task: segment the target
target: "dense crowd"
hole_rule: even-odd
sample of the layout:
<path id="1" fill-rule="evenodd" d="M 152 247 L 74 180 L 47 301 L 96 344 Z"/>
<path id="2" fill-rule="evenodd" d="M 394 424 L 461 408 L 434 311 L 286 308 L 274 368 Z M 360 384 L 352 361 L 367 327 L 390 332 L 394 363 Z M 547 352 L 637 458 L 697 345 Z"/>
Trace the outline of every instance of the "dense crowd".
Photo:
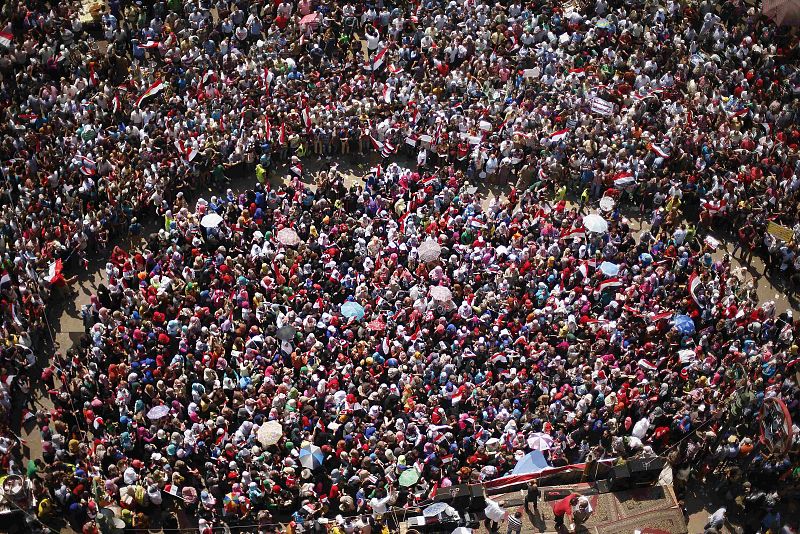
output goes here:
<path id="1" fill-rule="evenodd" d="M 40 417 L 45 459 L 28 465 L 44 522 L 63 510 L 74 528 L 92 531 L 99 508 L 120 504 L 127 524 L 144 529 L 155 511 L 179 504 L 197 516 L 296 529 L 321 528 L 320 517 L 372 517 L 428 499 L 444 486 L 495 480 L 544 439 L 550 466 L 652 453 L 668 456 L 681 485 L 689 469 L 701 478 L 720 471 L 752 521 L 776 533 L 785 523 L 774 510 L 780 499 L 758 488 L 797 485 L 797 457 L 773 450 L 794 447 L 762 438 L 759 414 L 766 399 L 781 399 L 788 413 L 798 419 L 797 330 L 792 314 L 758 301 L 752 279 L 711 254 L 716 242 L 703 239 L 707 228 L 729 236 L 744 261 L 762 254 L 768 275 L 794 294 L 800 281 L 798 199 L 797 38 L 745 3 L 611 2 L 402 2 L 260 1 L 110 2 L 85 28 L 78 3 L 5 3 L 0 16 L 1 171 L 0 251 L 3 255 L 0 454 L 6 472 L 24 472 L 18 440 L 8 427 L 17 397 L 32 411 L 28 393 L 41 380 L 56 408 Z M 109 258 L 103 285 L 84 311 L 87 335 L 78 347 L 52 357 L 39 376 L 39 338 L 47 335 L 45 308 L 53 295 L 69 295 L 73 275 L 97 254 Z M 368 159 L 379 164 L 356 185 L 347 184 L 334 163 Z M 139 250 L 115 246 L 155 217 L 166 222 Z M 651 228 L 637 237 L 618 207 L 635 206 Z M 258 186 L 240 195 L 226 188 L 230 177 L 254 174 Z M 603 197 L 602 228 L 583 225 Z M 325 158 L 324 170 L 312 177 L 302 164 Z M 486 200 L 485 186 L 500 186 L 506 195 Z M 421 475 L 410 487 L 399 482 L 409 469 Z M 207 186 L 220 192 L 190 205 Z M 273 525 L 290 515 L 291 528 Z"/>

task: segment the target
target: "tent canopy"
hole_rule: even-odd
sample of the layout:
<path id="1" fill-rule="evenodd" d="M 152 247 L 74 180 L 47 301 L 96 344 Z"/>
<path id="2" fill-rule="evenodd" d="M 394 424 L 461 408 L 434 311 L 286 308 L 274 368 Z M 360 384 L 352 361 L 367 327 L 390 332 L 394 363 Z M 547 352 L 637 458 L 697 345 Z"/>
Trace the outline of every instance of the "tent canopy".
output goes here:
<path id="1" fill-rule="evenodd" d="M 527 454 L 521 459 L 517 463 L 512 472 L 513 475 L 518 475 L 522 474 L 535 473 L 539 472 L 545 469 L 549 466 L 541 450 L 534 450 Z"/>

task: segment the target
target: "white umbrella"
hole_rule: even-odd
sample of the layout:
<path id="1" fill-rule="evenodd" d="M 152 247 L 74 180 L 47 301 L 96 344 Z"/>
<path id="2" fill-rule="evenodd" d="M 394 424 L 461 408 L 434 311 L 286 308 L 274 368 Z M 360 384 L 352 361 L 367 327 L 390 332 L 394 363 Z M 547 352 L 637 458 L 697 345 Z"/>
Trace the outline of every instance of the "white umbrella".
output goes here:
<path id="1" fill-rule="evenodd" d="M 266 447 L 278 443 L 283 434 L 283 429 L 281 423 L 273 420 L 265 423 L 260 427 L 257 433 L 257 438 L 262 445 Z"/>
<path id="2" fill-rule="evenodd" d="M 550 450 L 552 446 L 553 442 L 553 438 L 549 434 L 537 432 L 537 433 L 532 434 L 528 437 L 527 442 L 528 446 L 532 449 L 541 451 Z"/>
<path id="3" fill-rule="evenodd" d="M 418 246 L 418 255 L 421 262 L 428 263 L 437 260 L 441 254 L 441 246 L 434 239 L 428 239 Z"/>
<path id="4" fill-rule="evenodd" d="M 164 417 L 168 414 L 170 409 L 169 406 L 163 405 L 159 405 L 150 409 L 147 414 L 148 419 L 152 420 L 156 420 L 160 419 Z"/>
<path id="5" fill-rule="evenodd" d="M 423 517 L 433 517 L 438 515 L 442 513 L 447 509 L 448 505 L 442 502 L 437 502 L 423 509 Z"/>
<path id="6" fill-rule="evenodd" d="M 301 239 L 295 230 L 291 228 L 284 228 L 279 230 L 277 234 L 277 240 L 282 244 L 288 246 L 294 246 L 300 243 Z"/>
<path id="7" fill-rule="evenodd" d="M 452 299 L 452 293 L 449 288 L 442 286 L 433 286 L 430 290 L 430 296 L 435 300 L 441 302 L 450 302 Z"/>
<path id="8" fill-rule="evenodd" d="M 224 220 L 219 214 L 213 212 L 204 216 L 201 221 L 201 226 L 208 228 L 214 228 L 218 226 Z"/>
<path id="9" fill-rule="evenodd" d="M 583 223 L 586 230 L 591 232 L 598 233 L 602 234 L 608 232 L 608 223 L 600 215 L 594 214 L 590 214 L 583 217 Z"/>

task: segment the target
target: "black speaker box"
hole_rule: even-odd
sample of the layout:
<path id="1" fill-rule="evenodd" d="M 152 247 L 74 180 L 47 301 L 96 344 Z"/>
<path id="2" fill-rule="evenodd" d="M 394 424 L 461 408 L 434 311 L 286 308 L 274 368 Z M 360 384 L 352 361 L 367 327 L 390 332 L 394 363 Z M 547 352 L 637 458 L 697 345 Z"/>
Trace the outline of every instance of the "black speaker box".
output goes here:
<path id="1" fill-rule="evenodd" d="M 631 483 L 637 486 L 648 486 L 656 483 L 661 472 L 666 463 L 666 459 L 658 457 L 652 458 L 629 460 L 628 465 L 630 471 Z"/>
<path id="2" fill-rule="evenodd" d="M 610 491 L 620 491 L 630 489 L 633 483 L 628 463 L 612 467 L 609 473 L 608 478 Z"/>
<path id="3" fill-rule="evenodd" d="M 440 488 L 434 498 L 434 502 L 443 502 L 451 506 L 460 512 L 468 511 L 481 512 L 485 509 L 486 505 L 485 491 L 482 485 L 475 485 L 461 484 L 451 486 L 447 488 Z"/>

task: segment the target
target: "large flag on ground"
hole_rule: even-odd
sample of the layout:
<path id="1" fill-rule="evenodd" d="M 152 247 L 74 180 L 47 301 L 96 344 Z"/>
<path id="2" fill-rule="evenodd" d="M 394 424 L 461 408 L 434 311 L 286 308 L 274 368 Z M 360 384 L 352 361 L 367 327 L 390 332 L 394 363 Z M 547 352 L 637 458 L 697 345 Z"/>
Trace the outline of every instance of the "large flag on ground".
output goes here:
<path id="1" fill-rule="evenodd" d="M 136 102 L 136 106 L 139 107 L 144 100 L 148 98 L 156 95 L 165 89 L 166 85 L 159 79 L 152 85 L 138 98 Z"/>

